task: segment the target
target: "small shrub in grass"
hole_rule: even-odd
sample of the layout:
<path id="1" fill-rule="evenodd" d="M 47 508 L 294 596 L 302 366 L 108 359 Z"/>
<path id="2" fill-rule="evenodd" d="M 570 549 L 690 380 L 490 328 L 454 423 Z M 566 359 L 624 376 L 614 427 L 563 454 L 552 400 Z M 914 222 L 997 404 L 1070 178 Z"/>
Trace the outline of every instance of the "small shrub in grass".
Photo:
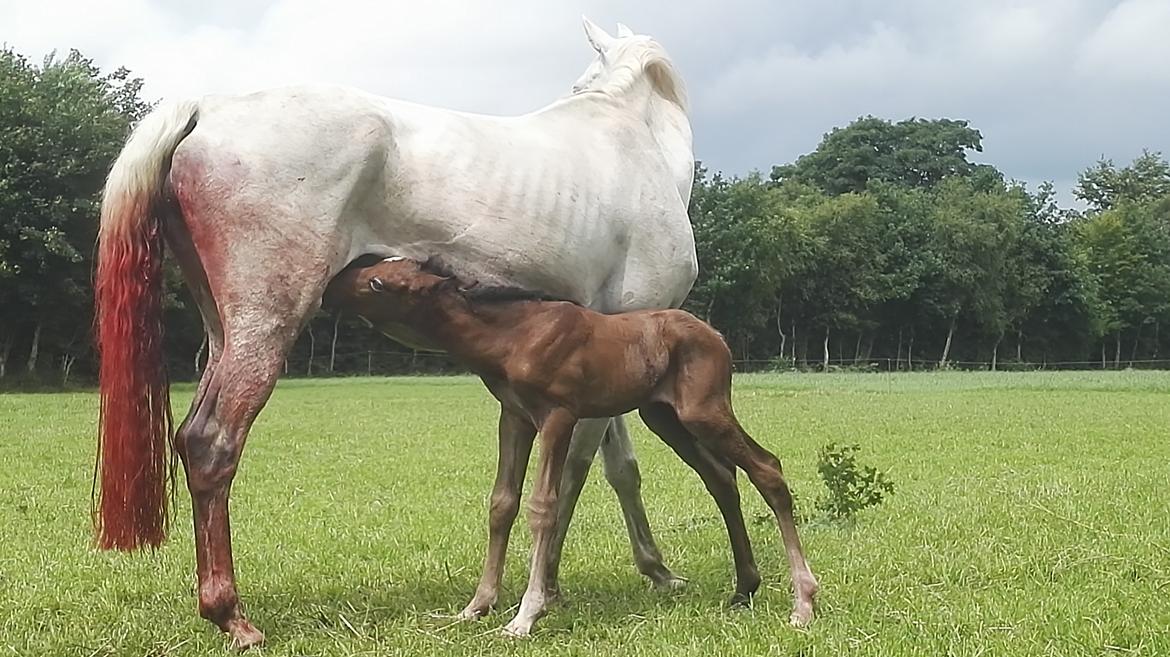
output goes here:
<path id="1" fill-rule="evenodd" d="M 860 511 L 880 504 L 886 497 L 894 492 L 894 484 L 881 472 L 872 467 L 858 465 L 856 457 L 860 450 L 860 445 L 839 445 L 831 443 L 818 450 L 818 471 L 827 490 L 815 503 L 816 513 L 810 514 L 795 489 L 791 490 L 794 508 L 794 518 L 798 524 L 827 524 L 851 522 Z M 753 517 L 756 524 L 769 524 L 775 520 L 771 513 L 762 513 Z"/>
<path id="2" fill-rule="evenodd" d="M 894 485 L 883 473 L 870 466 L 859 466 L 856 457 L 860 449 L 859 445 L 839 445 L 831 443 L 818 451 L 818 471 L 827 489 L 827 493 L 817 500 L 816 507 L 824 519 L 832 522 L 851 521 L 857 513 L 867 508 L 879 505 L 886 497 L 894 492 Z"/>

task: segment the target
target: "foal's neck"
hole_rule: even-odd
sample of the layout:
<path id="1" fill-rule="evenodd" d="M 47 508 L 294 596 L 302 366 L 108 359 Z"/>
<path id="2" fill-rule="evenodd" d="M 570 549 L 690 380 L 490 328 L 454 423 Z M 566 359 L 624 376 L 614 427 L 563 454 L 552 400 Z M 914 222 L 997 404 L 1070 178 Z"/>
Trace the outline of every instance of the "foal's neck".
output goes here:
<path id="1" fill-rule="evenodd" d="M 533 302 L 503 301 L 477 304 L 462 297 L 445 295 L 436 300 L 428 314 L 429 331 L 449 353 L 478 372 L 496 369 L 514 351 L 520 341 L 516 340 L 516 331 L 538 305 Z"/>

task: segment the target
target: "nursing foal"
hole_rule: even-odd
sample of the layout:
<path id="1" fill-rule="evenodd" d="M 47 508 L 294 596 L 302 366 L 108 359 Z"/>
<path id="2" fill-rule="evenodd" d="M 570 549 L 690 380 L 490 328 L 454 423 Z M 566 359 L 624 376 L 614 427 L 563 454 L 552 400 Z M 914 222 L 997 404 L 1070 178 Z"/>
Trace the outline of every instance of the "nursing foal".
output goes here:
<path id="1" fill-rule="evenodd" d="M 550 545 L 556 525 L 557 495 L 572 429 L 578 419 L 611 417 L 637 409 L 646 424 L 701 476 L 724 518 L 732 547 L 737 583 L 732 603 L 746 603 L 761 583 L 745 528 L 735 478 L 735 467 L 743 469 L 777 517 L 788 559 L 795 596 L 791 622 L 799 627 L 811 621 L 817 583 L 806 562 L 793 518 L 792 499 L 777 458 L 753 440 L 740 426 L 731 407 L 731 353 L 720 335 L 707 324 L 681 310 L 642 311 L 608 316 L 568 302 L 552 300 L 522 289 L 467 285 L 434 258 L 423 264 L 397 256 L 363 267 L 360 262 L 337 276 L 324 294 L 326 305 L 363 316 L 376 327 L 406 329 L 441 347 L 480 376 L 501 405 L 501 431 L 523 425 L 526 441 L 511 453 L 501 449 L 498 477 L 492 494 L 489 549 L 482 580 L 476 596 L 482 614 L 495 604 L 508 538 L 517 510 L 521 485 L 535 433 L 541 436 L 540 465 L 530 504 L 530 523 L 534 538 L 529 584 L 517 614 L 504 631 L 516 635 L 528 634 L 552 597 L 547 576 Z"/>

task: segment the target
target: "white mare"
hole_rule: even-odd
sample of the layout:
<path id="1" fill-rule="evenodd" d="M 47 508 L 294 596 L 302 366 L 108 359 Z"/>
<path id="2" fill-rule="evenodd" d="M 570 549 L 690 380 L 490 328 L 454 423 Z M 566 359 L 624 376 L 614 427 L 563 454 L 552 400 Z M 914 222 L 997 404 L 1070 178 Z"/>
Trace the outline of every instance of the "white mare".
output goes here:
<path id="1" fill-rule="evenodd" d="M 118 249 L 148 248 L 151 228 L 160 226 L 198 302 L 210 337 L 211 359 L 174 444 L 185 468 L 195 516 L 200 612 L 245 648 L 264 639 L 240 611 L 231 553 L 226 499 L 249 428 L 271 392 L 284 359 L 331 277 L 362 254 L 423 258 L 436 254 L 469 278 L 542 290 L 608 312 L 678 306 L 688 294 L 698 269 L 687 211 L 694 163 L 684 87 L 665 50 L 655 40 L 620 27 L 615 38 L 586 20 L 585 31 L 598 56 L 568 96 L 532 113 L 514 117 L 476 115 L 406 103 L 344 88 L 288 88 L 169 104 L 144 118 L 116 162 L 105 189 L 99 258 L 112 262 Z M 557 545 L 543 585 L 554 591 L 559 548 L 589 466 L 603 438 L 607 478 L 618 493 L 639 568 L 661 586 L 678 584 L 655 549 L 640 498 L 637 466 L 622 418 L 578 424 L 561 494 Z M 502 555 L 490 552 L 482 581 L 462 616 L 478 617 L 495 603 Z M 526 633 L 545 605 L 526 601 L 509 627 L 516 634 Z M 492 524 L 516 511 L 516 501 L 492 497 Z M 504 452 L 516 449 L 502 426 L 500 478 L 506 477 Z M 120 391 L 102 391 L 116 401 Z"/>

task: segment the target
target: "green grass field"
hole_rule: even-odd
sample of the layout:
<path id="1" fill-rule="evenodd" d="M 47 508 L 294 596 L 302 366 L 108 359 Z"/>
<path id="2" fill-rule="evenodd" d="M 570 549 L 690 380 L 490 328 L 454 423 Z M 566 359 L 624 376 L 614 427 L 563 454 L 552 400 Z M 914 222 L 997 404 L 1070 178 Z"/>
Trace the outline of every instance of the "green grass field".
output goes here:
<path id="1" fill-rule="evenodd" d="M 675 595 L 652 592 L 634 569 L 615 497 L 596 468 L 582 497 L 561 570 L 565 597 L 528 641 L 517 642 L 497 636 L 511 609 L 477 623 L 450 624 L 474 589 L 486 534 L 486 498 L 494 472 L 494 403 L 476 381 L 464 377 L 283 382 L 253 430 L 233 494 L 235 554 L 245 610 L 269 638 L 262 655 L 889 655 L 1170 655 L 1170 372 L 1086 373 L 854 375 L 746 375 L 736 379 L 736 409 L 747 430 L 782 458 L 792 487 L 806 506 L 823 488 L 816 474 L 816 449 L 832 441 L 862 444 L 862 460 L 887 472 L 898 487 L 894 496 L 850 527 L 805 527 L 805 548 L 822 585 L 818 618 L 806 632 L 788 628 L 787 571 L 775 525 L 752 521 L 749 528 L 765 582 L 751 610 L 726 610 L 732 573 L 725 532 L 700 480 L 633 418 L 649 516 L 669 565 L 691 582 Z M 155 554 L 101 554 L 90 548 L 89 515 L 96 396 L 81 394 L 0 394 L 0 655 L 216 655 L 224 651 L 224 637 L 196 615 L 190 513 L 184 491 L 171 541 Z M 522 524 L 514 533 L 501 603 L 515 606 L 523 589 L 530 535 Z M 767 508 L 744 481 L 745 512 L 753 519 Z M 175 390 L 176 407 L 186 409 L 190 386 Z"/>

